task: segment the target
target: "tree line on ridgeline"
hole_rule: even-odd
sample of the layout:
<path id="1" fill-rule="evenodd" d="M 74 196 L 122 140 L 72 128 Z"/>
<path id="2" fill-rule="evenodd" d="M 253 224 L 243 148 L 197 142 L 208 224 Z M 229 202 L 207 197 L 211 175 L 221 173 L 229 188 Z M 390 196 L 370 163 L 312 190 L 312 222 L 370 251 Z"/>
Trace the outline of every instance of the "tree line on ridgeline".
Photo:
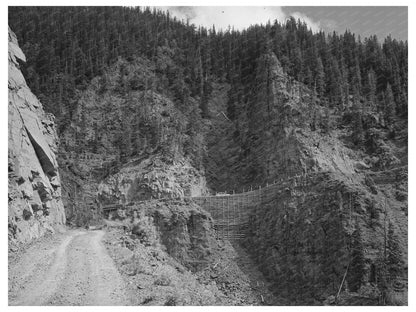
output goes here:
<path id="1" fill-rule="evenodd" d="M 59 121 L 69 120 L 78 104 L 78 95 L 94 77 L 102 75 L 107 68 L 122 58 L 129 61 L 140 55 L 155 63 L 165 58 L 170 60 L 163 66 L 156 66 L 156 80 L 143 86 L 132 83 L 124 88 L 131 89 L 144 88 L 153 89 L 168 96 L 180 107 L 197 99 L 201 119 L 209 118 L 208 101 L 215 82 L 228 82 L 231 86 L 228 95 L 227 115 L 232 120 L 237 117 L 240 102 L 244 100 L 251 91 L 256 77 L 256 65 L 259 58 L 266 53 L 274 52 L 287 75 L 308 87 L 322 106 L 341 112 L 351 108 L 359 113 L 364 109 L 382 113 L 387 124 L 396 118 L 407 118 L 408 62 L 408 43 L 388 37 L 381 43 L 375 35 L 363 39 L 347 30 L 344 34 L 319 32 L 313 33 L 304 22 L 291 18 L 284 22 L 270 21 L 263 25 L 253 25 L 242 31 L 231 28 L 220 30 L 196 26 L 155 8 L 109 7 L 9 7 L 9 25 L 17 35 L 20 44 L 27 57 L 27 63 L 23 69 L 29 86 L 40 99 L 48 112 L 52 112 Z M 362 127 L 360 119 L 355 121 L 355 127 Z"/>

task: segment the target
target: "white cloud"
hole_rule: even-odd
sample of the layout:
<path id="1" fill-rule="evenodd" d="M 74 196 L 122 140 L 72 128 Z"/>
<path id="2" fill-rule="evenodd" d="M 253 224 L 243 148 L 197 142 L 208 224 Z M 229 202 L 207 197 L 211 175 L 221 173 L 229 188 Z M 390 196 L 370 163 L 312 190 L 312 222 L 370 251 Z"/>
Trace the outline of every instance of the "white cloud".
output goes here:
<path id="1" fill-rule="evenodd" d="M 300 20 L 305 22 L 311 29 L 314 33 L 318 32 L 322 29 L 321 24 L 319 21 L 317 22 L 314 21 L 310 18 L 304 14 L 299 12 L 294 12 L 289 15 L 292 16 L 297 20 L 300 19 Z"/>
<path id="2" fill-rule="evenodd" d="M 169 10 L 170 13 L 180 19 L 186 20 L 189 19 L 189 21 L 197 26 L 202 25 L 206 27 L 210 27 L 214 24 L 216 28 L 226 30 L 229 25 L 237 30 L 241 30 L 255 24 L 266 24 L 269 20 L 273 22 L 276 18 L 279 22 L 284 22 L 289 16 L 288 14 L 284 13 L 281 7 L 276 6 L 260 7 L 250 6 L 240 7 L 236 6 L 230 7 L 205 7 L 197 6 L 195 7 L 158 7 L 164 10 Z M 319 22 L 316 22 L 307 16 L 298 12 L 290 14 L 290 15 L 296 18 L 305 21 L 314 32 L 319 31 L 321 27 Z"/>

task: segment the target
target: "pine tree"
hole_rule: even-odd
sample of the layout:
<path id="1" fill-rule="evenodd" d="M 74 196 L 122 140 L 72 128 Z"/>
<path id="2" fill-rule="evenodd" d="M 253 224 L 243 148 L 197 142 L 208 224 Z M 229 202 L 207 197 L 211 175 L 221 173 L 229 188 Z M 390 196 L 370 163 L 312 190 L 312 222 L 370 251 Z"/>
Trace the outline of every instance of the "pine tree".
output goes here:
<path id="1" fill-rule="evenodd" d="M 121 123 L 118 135 L 117 141 L 119 150 L 120 160 L 122 162 L 123 162 L 131 156 L 132 152 L 132 127 L 127 114 L 123 114 L 122 118 L 122 123 Z"/>
<path id="2" fill-rule="evenodd" d="M 322 101 L 325 93 L 325 76 L 324 69 L 321 58 L 319 57 L 317 61 L 317 65 L 315 77 L 317 93 L 320 100 Z"/>
<path id="3" fill-rule="evenodd" d="M 342 101 L 342 105 L 343 109 L 347 108 L 349 104 L 349 97 L 350 93 L 349 91 L 348 74 L 348 70 L 345 64 L 344 58 L 342 56 L 340 60 L 341 81 L 342 94 L 343 98 Z"/>
<path id="4" fill-rule="evenodd" d="M 312 116 L 310 126 L 312 131 L 316 131 L 317 127 L 318 118 L 317 113 L 318 115 L 318 111 L 316 108 L 316 89 L 314 86 L 311 93 L 310 91 L 310 106 L 311 110 L 310 111 Z"/>
<path id="5" fill-rule="evenodd" d="M 387 124 L 391 124 L 395 111 L 395 105 L 394 98 L 391 86 L 388 82 L 386 89 L 384 93 L 384 120 L 385 120 Z"/>
<path id="6" fill-rule="evenodd" d="M 355 292 L 360 288 L 362 284 L 365 271 L 365 261 L 363 252 L 363 248 L 361 234 L 360 230 L 356 229 L 352 235 L 351 248 L 351 257 L 348 276 L 347 277 L 348 284 L 351 291 Z"/>
<path id="7" fill-rule="evenodd" d="M 353 112 L 352 134 L 352 139 L 355 145 L 360 145 L 364 140 L 365 135 L 363 127 L 362 118 L 362 112 L 361 108 L 357 107 Z"/>
<path id="8" fill-rule="evenodd" d="M 358 59 L 356 57 L 353 64 L 351 68 L 351 72 L 350 74 L 351 78 L 350 83 L 351 92 L 354 98 L 354 101 L 359 101 L 361 96 L 361 90 L 362 92 L 361 85 L 361 73 Z"/>
<path id="9" fill-rule="evenodd" d="M 367 75 L 367 102 L 370 109 L 375 109 L 373 108 L 377 107 L 376 98 L 376 80 L 375 71 L 374 73 L 373 69 L 370 69 Z"/>
<path id="10" fill-rule="evenodd" d="M 367 85 L 368 75 L 372 68 L 377 79 L 376 98 L 382 94 L 379 86 L 391 85 L 398 116 L 406 116 L 407 106 L 407 42 L 397 41 L 388 36 L 381 47 L 374 35 L 362 42 L 348 31 L 341 35 L 334 33 L 328 36 L 321 32 L 314 34 L 301 22 L 291 19 L 282 24 L 277 22 L 254 26 L 242 32 L 231 29 L 225 33 L 214 29 L 208 30 L 202 27 L 197 30 L 187 22 L 182 22 L 160 11 L 147 8 L 104 7 L 70 8 L 9 7 L 9 18 L 12 29 L 16 32 L 28 60 L 28 84 L 38 97 L 44 97 L 46 110 L 57 114 L 63 110 L 54 108 L 59 91 L 64 95 L 60 105 L 67 105 L 75 89 L 83 88 L 94 77 L 101 75 L 104 69 L 121 57 L 130 61 L 133 57 L 142 56 L 152 60 L 160 47 L 167 46 L 174 49 L 174 61 L 176 68 L 184 68 L 183 75 L 191 96 L 199 95 L 203 116 L 207 115 L 207 103 L 212 81 L 223 78 L 225 72 L 228 84 L 238 75 L 246 94 L 250 88 L 250 82 L 254 80 L 256 61 L 267 45 L 276 54 L 286 72 L 294 78 L 306 83 L 311 87 L 311 81 L 316 82 L 317 93 L 320 100 L 328 95 L 332 104 L 346 106 L 349 95 L 371 97 L 367 89 L 363 90 L 363 81 Z M 62 73 L 75 83 L 64 85 L 63 92 L 51 88 L 58 80 Z M 89 31 L 80 31 L 80 25 Z M 309 68 L 314 76 L 311 80 Z M 170 77 L 171 84 L 175 77 Z M 338 82 L 342 84 L 336 88 Z"/>
<path id="11" fill-rule="evenodd" d="M 402 274 L 403 270 L 403 262 L 402 258 L 403 256 L 399 245 L 397 236 L 394 231 L 393 224 L 389 222 L 387 238 L 387 266 L 389 274 L 390 280 L 394 280 Z"/>
<path id="12" fill-rule="evenodd" d="M 332 107 L 341 107 L 342 110 L 343 97 L 342 82 L 342 80 L 341 73 L 339 69 L 338 62 L 333 58 L 331 58 L 331 66 L 329 70 L 328 81 L 329 79 L 328 86 L 328 96 Z"/>

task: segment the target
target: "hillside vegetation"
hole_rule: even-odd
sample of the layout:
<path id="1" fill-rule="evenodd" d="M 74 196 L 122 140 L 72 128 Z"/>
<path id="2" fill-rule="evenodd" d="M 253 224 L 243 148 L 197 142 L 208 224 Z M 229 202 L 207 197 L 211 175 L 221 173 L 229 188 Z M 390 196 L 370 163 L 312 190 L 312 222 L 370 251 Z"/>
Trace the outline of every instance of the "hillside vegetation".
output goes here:
<path id="1" fill-rule="evenodd" d="M 318 178 L 305 187 L 295 186 L 276 194 L 273 200 L 262 204 L 251 217 L 249 237 L 243 242 L 271 284 L 270 290 L 286 304 L 407 304 L 407 183 L 408 43 L 387 36 L 381 43 L 376 36 L 361 38 L 352 33 L 313 33 L 304 22 L 291 18 L 283 23 L 276 21 L 250 27 L 242 31 L 197 27 L 156 9 L 112 7 L 9 7 L 9 25 L 16 34 L 27 61 L 22 70 L 32 91 L 42 102 L 46 111 L 55 114 L 60 141 L 58 158 L 67 223 L 82 226 L 101 222 L 100 206 L 121 203 L 136 208 L 137 202 L 157 199 L 174 200 L 220 192 L 237 192 L 298 176 Z M 165 230 L 155 223 L 162 236 Z M 176 222 L 171 219 L 167 228 Z"/>

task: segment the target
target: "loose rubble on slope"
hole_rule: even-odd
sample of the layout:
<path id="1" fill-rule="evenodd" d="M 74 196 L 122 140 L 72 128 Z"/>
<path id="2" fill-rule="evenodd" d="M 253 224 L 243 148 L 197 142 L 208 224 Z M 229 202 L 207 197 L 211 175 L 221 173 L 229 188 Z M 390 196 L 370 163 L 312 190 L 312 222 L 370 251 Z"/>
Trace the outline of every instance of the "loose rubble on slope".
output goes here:
<path id="1" fill-rule="evenodd" d="M 228 241 L 216 240 L 210 215 L 194 204 L 182 201 L 163 201 L 153 200 L 132 206 L 121 214 L 113 214 L 112 220 L 106 222 L 108 233 L 105 240 L 108 250 L 126 281 L 135 304 L 142 305 L 275 305 L 280 304 L 267 288 L 268 283 L 254 265 L 253 261 L 241 247 L 231 245 Z"/>

